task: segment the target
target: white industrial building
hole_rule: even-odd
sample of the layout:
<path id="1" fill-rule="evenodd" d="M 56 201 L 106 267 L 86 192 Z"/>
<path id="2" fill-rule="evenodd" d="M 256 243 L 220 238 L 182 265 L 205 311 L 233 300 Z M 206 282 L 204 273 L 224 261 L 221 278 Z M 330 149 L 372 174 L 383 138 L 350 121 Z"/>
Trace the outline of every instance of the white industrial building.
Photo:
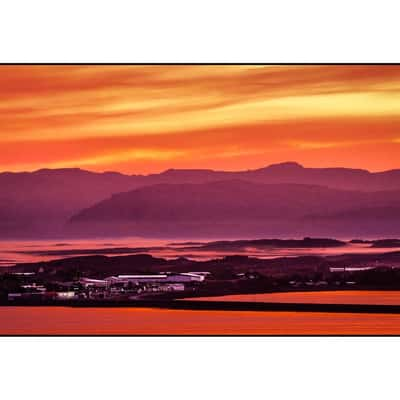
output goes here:
<path id="1" fill-rule="evenodd" d="M 353 272 L 364 271 L 369 270 L 377 268 L 373 266 L 361 266 L 359 267 L 330 267 L 330 272 Z"/>
<path id="2" fill-rule="evenodd" d="M 70 300 L 76 298 L 76 293 L 73 291 L 65 291 L 61 292 L 56 292 L 56 299 L 61 300 Z"/>
<path id="3" fill-rule="evenodd" d="M 106 287 L 109 283 L 105 280 L 94 279 L 86 278 L 81 278 L 79 281 L 83 286 L 88 287 Z"/>
<path id="4" fill-rule="evenodd" d="M 129 282 L 137 284 L 142 283 L 180 283 L 201 282 L 205 280 L 205 276 L 192 273 L 166 273 L 164 274 L 158 274 L 150 275 L 146 274 L 142 275 L 124 275 L 110 276 L 104 280 L 110 284 L 117 283 L 129 283 Z"/>

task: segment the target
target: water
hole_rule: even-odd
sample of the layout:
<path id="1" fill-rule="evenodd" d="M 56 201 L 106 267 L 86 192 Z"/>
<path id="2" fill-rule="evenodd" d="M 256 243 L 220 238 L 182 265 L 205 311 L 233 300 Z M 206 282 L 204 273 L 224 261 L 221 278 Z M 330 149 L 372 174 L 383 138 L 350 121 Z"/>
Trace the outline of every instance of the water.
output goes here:
<path id="1" fill-rule="evenodd" d="M 24 335 L 28 334 L 45 335 L 116 335 L 121 334 L 136 335 L 293 335 L 377 335 L 400 334 L 400 315 L 392 314 L 313 313 L 299 312 L 243 312 L 170 310 L 123 308 L 85 308 L 51 307 L 0 307 L 0 335 Z"/>
<path id="2" fill-rule="evenodd" d="M 134 238 L 128 237 L 102 240 L 96 239 L 77 239 L 61 241 L 42 240 L 32 241 L 0 241 L 0 266 L 8 266 L 16 263 L 44 261 L 75 256 L 95 254 L 100 254 L 113 256 L 120 255 L 135 254 L 135 251 L 128 252 L 121 251 L 115 255 L 115 248 L 147 248 L 138 252 L 168 259 L 180 257 L 185 257 L 196 260 L 204 260 L 223 257 L 227 255 L 238 254 L 261 258 L 292 257 L 303 255 L 334 255 L 354 253 L 381 253 L 400 250 L 400 248 L 371 248 L 369 244 L 347 244 L 346 246 L 329 248 L 271 248 L 263 249 L 251 247 L 242 250 L 228 251 L 205 251 L 193 249 L 184 249 L 185 245 L 175 245 L 186 240 L 175 240 L 173 245 L 170 240 Z M 60 252 L 72 251 L 67 255 Z M 54 254 L 44 254 L 48 251 Z"/>
<path id="3" fill-rule="evenodd" d="M 214 296 L 190 299 L 200 301 L 219 301 L 268 302 L 291 303 L 303 303 L 326 304 L 358 304 L 381 305 L 400 305 L 400 291 L 387 291 L 340 290 L 336 291 L 302 292 L 292 292 L 270 293 L 254 294 L 236 295 Z"/>
<path id="4" fill-rule="evenodd" d="M 44 335 L 217 335 L 386 335 L 400 335 L 400 314 L 372 314 L 305 312 L 287 312 L 207 311 L 175 310 L 144 308 L 84 308 L 62 307 L 19 307 L 8 306 L 0 308 L 0 335 L 25 335 L 29 334 Z M 353 291 L 273 293 L 223 296 L 203 298 L 202 300 L 246 301 L 357 304 L 400 304 L 400 291 Z"/>

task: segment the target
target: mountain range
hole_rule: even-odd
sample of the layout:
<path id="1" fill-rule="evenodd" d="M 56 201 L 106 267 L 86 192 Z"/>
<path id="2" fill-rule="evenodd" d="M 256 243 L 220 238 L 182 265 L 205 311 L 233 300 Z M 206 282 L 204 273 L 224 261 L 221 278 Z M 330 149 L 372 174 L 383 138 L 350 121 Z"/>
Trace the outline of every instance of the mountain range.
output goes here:
<path id="1" fill-rule="evenodd" d="M 293 161 L 254 170 L 231 172 L 207 170 L 185 170 L 171 169 L 159 174 L 143 175 L 126 175 L 114 172 L 97 173 L 78 169 L 44 169 L 34 172 L 0 173 L 0 237 L 6 238 L 70 236 L 87 236 L 140 235 L 156 237 L 171 236 L 249 237 L 314 235 L 318 234 L 342 236 L 384 236 L 400 234 L 400 170 L 373 173 L 365 170 L 341 168 L 305 168 Z"/>

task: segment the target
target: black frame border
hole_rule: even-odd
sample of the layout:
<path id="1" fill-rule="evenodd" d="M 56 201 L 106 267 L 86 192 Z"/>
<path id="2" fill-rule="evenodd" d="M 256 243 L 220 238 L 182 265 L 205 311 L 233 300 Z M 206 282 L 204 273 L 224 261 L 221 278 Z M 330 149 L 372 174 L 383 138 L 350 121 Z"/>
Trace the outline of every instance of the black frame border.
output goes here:
<path id="1" fill-rule="evenodd" d="M 0 74 L 2 66 L 101 66 L 244 66 L 242 65 L 255 66 L 384 66 L 400 66 L 400 62 L 395 63 L 391 62 L 376 63 L 368 62 L 331 62 L 327 63 L 315 62 L 295 62 L 291 63 L 283 62 L 221 62 L 200 63 L 192 62 L 99 62 L 54 62 L 56 63 L 46 62 L 23 63 L 17 62 L 2 62 L 0 65 Z M 239 338 L 259 337 L 272 338 L 294 338 L 298 337 L 317 338 L 328 338 L 332 337 L 347 338 L 358 337 L 362 338 L 387 337 L 400 337 L 400 334 L 383 334 L 379 335 L 375 334 L 360 335 L 362 334 L 313 335 L 297 334 L 299 335 L 281 334 L 277 335 L 259 334 L 249 334 L 239 335 L 225 334 L 211 335 L 205 334 L 201 335 L 189 334 L 176 334 L 172 335 L 152 334 L 143 335 L 127 334 L 70 334 L 14 334 L 0 334 L 0 338 L 17 338 L 51 337 L 60 338 L 83 337 L 100 338 L 109 337 L 113 338 L 126 337 L 141 338 L 139 337 L 161 338 L 187 337 L 192 338 L 228 338 L 232 337 Z"/>

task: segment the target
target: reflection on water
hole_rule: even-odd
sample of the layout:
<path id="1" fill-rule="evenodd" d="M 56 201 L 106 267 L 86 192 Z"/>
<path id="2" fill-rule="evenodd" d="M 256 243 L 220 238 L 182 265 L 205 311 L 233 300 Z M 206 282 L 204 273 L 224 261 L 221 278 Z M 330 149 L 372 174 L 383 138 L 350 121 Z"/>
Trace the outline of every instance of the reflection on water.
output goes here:
<path id="1" fill-rule="evenodd" d="M 346 246 L 329 248 L 266 248 L 262 249 L 253 247 L 249 247 L 243 250 L 227 251 L 209 251 L 197 250 L 192 244 L 190 249 L 183 249 L 186 245 L 182 244 L 178 245 L 176 243 L 180 240 L 174 240 L 175 244 L 171 244 L 171 240 L 166 240 L 135 238 L 120 238 L 113 239 L 112 243 L 97 239 L 92 239 L 70 240 L 63 242 L 58 242 L 46 240 L 36 241 L 0 241 L 0 266 L 5 266 L 20 262 L 26 262 L 45 261 L 55 259 L 81 255 L 80 250 L 92 249 L 98 252 L 101 248 L 101 254 L 108 255 L 120 255 L 133 254 L 122 252 L 118 254 L 112 254 L 112 249 L 120 248 L 155 247 L 155 249 L 140 251 L 141 253 L 145 252 L 157 257 L 170 258 L 185 257 L 197 260 L 204 260 L 222 257 L 234 254 L 244 255 L 261 258 L 288 257 L 293 257 L 301 255 L 333 255 L 353 253 L 380 253 L 399 250 L 399 248 L 371 248 L 369 244 L 347 244 Z M 56 252 L 73 250 L 75 254 L 65 255 L 61 255 Z M 56 253 L 51 255 L 44 255 L 39 252 L 54 251 Z M 85 256 L 92 253 L 85 252 Z"/>
<path id="2" fill-rule="evenodd" d="M 345 291 L 331 291 L 309 292 L 293 292 L 271 293 L 237 295 L 215 296 L 211 297 L 193 298 L 190 300 L 219 301 L 233 301 L 258 302 L 300 303 L 333 304 L 361 304 L 384 305 L 400 305 L 400 291 L 378 291 L 349 290 Z"/>
<path id="3" fill-rule="evenodd" d="M 314 313 L 296 312 L 243 312 L 168 310 L 124 308 L 85 308 L 51 307 L 0 307 L 0 334 L 48 334 L 52 335 L 63 334 L 87 334 L 91 335 L 108 334 L 153 335 L 244 335 L 248 334 L 275 335 L 319 335 L 358 334 L 362 335 L 375 334 L 379 335 L 392 334 L 400 335 L 400 315 L 390 314 Z"/>

